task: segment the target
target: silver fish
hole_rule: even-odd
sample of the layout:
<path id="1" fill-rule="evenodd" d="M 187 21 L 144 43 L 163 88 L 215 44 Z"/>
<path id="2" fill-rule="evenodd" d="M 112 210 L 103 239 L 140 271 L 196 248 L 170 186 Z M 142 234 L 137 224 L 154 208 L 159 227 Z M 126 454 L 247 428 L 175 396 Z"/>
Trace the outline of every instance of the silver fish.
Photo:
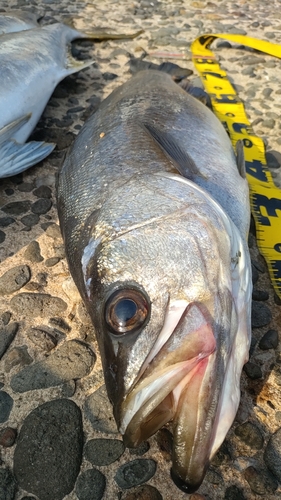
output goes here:
<path id="1" fill-rule="evenodd" d="M 16 32 L 31 29 L 39 26 L 38 21 L 41 16 L 36 15 L 31 12 L 24 11 L 20 11 L 12 10 L 14 11 L 0 12 L 0 35 L 8 33 Z"/>
<path id="2" fill-rule="evenodd" d="M 113 405 L 116 422 L 127 446 L 136 446 L 168 422 L 172 425 L 174 439 L 172 476 L 176 484 L 186 492 L 193 492 L 201 484 L 209 462 L 223 441 L 234 419 L 240 399 L 240 377 L 243 365 L 247 361 L 250 338 L 251 271 L 247 240 L 250 214 L 248 190 L 241 148 L 236 159 L 229 139 L 222 125 L 209 109 L 174 83 L 170 76 L 156 71 L 145 71 L 138 74 L 111 94 L 82 128 L 66 158 L 59 177 L 58 194 L 59 217 L 70 271 L 91 316 L 98 340 L 108 394 Z"/>
<path id="3" fill-rule="evenodd" d="M 45 107 L 57 84 L 67 76 L 91 65 L 94 61 L 78 61 L 72 57 L 70 49 L 70 42 L 79 38 L 106 39 L 111 38 L 133 38 L 141 32 L 130 35 L 101 33 L 100 30 L 85 34 L 60 23 L 41 27 L 8 34 L 0 36 L 0 65 L 1 69 L 0 78 L 0 178 L 11 176 L 23 171 L 37 163 L 50 154 L 55 145 L 42 142 L 31 142 L 24 144 L 36 125 Z"/>

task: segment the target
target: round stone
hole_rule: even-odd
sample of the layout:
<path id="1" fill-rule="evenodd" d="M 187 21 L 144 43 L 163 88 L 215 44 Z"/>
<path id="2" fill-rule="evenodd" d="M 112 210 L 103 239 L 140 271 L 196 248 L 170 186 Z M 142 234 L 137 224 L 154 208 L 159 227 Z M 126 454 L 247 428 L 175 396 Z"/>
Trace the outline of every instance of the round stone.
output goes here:
<path id="1" fill-rule="evenodd" d="M 259 343 L 259 345 L 260 349 L 265 350 L 271 349 L 275 349 L 277 348 L 279 339 L 278 332 L 277 330 L 272 329 L 270 330 L 269 330 L 264 334 Z"/>
<path id="2" fill-rule="evenodd" d="M 18 290 L 24 286 L 30 280 L 31 274 L 30 268 L 26 265 L 20 265 L 12 268 L 5 272 L 0 278 L 0 296 L 10 294 Z"/>
<path id="3" fill-rule="evenodd" d="M 247 362 L 244 366 L 243 369 L 249 378 L 254 380 L 257 379 L 262 378 L 262 371 L 259 365 L 255 365 L 257 364 L 251 362 Z"/>
<path id="4" fill-rule="evenodd" d="M 10 304 L 12 310 L 19 314 L 23 314 L 26 316 L 30 315 L 30 317 L 43 316 L 48 316 L 61 313 L 67 309 L 67 305 L 61 298 L 52 296 L 48 294 L 38 293 L 26 293 L 20 293 L 15 296 L 11 299 Z"/>
<path id="5" fill-rule="evenodd" d="M 98 431 L 113 434 L 118 434 L 116 423 L 113 415 L 113 411 L 112 406 L 109 401 L 106 390 L 105 385 L 103 385 L 97 390 L 88 397 L 85 402 L 85 415 L 90 421 L 94 429 Z"/>
<path id="6" fill-rule="evenodd" d="M 4 391 L 0 391 L 0 423 L 3 423 L 7 421 L 10 415 L 14 402 L 11 396 Z"/>
<path id="7" fill-rule="evenodd" d="M 25 258 L 31 262 L 36 263 L 43 261 L 43 258 L 41 254 L 40 246 L 38 242 L 34 240 L 35 241 L 31 241 L 27 247 L 24 254 Z"/>
<path id="8" fill-rule="evenodd" d="M 224 500 L 246 500 L 246 499 L 241 489 L 234 485 L 228 487 L 225 492 Z"/>
<path id="9" fill-rule="evenodd" d="M 124 495 L 122 495 L 121 500 L 163 500 L 163 498 L 159 491 L 154 487 L 150 485 L 146 484 L 136 488 L 129 492 L 124 493 Z"/>
<path id="10" fill-rule="evenodd" d="M 9 203 L 5 205 L 0 209 L 7 214 L 12 215 L 21 215 L 25 213 L 30 210 L 31 206 L 31 202 L 27 200 L 26 201 L 12 202 Z"/>
<path id="11" fill-rule="evenodd" d="M 39 198 L 47 198 L 47 199 L 52 197 L 52 191 L 49 186 L 41 185 L 40 187 L 36 188 L 33 192 L 34 195 Z"/>
<path id="12" fill-rule="evenodd" d="M 16 483 L 14 477 L 12 473 L 9 469 L 1 468 L 0 469 L 0 499 L 7 500 L 14 500 L 16 491 Z"/>
<path id="13" fill-rule="evenodd" d="M 19 434 L 14 455 L 14 472 L 19 486 L 28 492 L 38 496 L 42 500 L 56 499 L 61 500 L 72 491 L 79 472 L 82 458 L 83 437 L 82 418 L 81 411 L 74 402 L 66 399 L 57 399 L 39 406 L 28 415 L 24 421 Z"/>
<path id="14" fill-rule="evenodd" d="M 104 475 L 97 469 L 93 468 L 82 472 L 79 476 L 76 484 L 75 491 L 79 500 L 101 500 L 103 496 L 105 490 L 106 484 L 106 480 Z"/>
<path id="15" fill-rule="evenodd" d="M 265 450 L 264 455 L 264 460 L 268 468 L 277 478 L 280 483 L 281 481 L 281 428 L 279 428 L 270 438 Z"/>
<path id="16" fill-rule="evenodd" d="M 252 327 L 255 328 L 259 328 L 265 326 L 271 322 L 272 318 L 272 314 L 269 308 L 264 304 L 260 302 L 253 301 L 252 304 Z"/>
<path id="17" fill-rule="evenodd" d="M 2 446 L 6 448 L 9 447 L 13 446 L 14 443 L 16 439 L 17 434 L 17 430 L 13 428 L 9 427 L 7 427 L 1 430 L 0 431 L 0 446 Z"/>
<path id="18" fill-rule="evenodd" d="M 93 439 L 88 441 L 85 447 L 85 458 L 94 465 L 101 466 L 109 465 L 119 459 L 124 452 L 125 447 L 121 440 L 111 439 Z"/>
<path id="19" fill-rule="evenodd" d="M 50 210 L 52 206 L 52 202 L 50 199 L 46 198 L 41 198 L 32 204 L 31 209 L 31 211 L 35 214 L 45 214 Z"/>
<path id="20" fill-rule="evenodd" d="M 242 424 L 237 426 L 234 431 L 236 435 L 242 441 L 253 449 L 260 449 L 262 448 L 264 443 L 264 439 L 260 431 L 257 426 L 256 426 L 250 422 L 246 422 Z"/>
<path id="21" fill-rule="evenodd" d="M 121 466 L 117 471 L 115 476 L 115 480 L 119 487 L 124 489 L 128 489 L 146 482 L 155 474 L 156 470 L 156 461 L 149 459 L 137 459 Z"/>

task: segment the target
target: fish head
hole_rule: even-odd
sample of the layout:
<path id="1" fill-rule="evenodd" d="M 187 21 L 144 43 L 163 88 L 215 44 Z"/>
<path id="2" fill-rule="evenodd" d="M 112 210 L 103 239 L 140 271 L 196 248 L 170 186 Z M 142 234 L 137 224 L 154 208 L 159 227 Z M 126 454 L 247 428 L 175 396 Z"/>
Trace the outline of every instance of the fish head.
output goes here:
<path id="1" fill-rule="evenodd" d="M 237 230 L 218 205 L 190 182 L 183 180 L 176 174 L 151 179 L 148 187 L 144 180 L 135 186 L 126 186 L 123 193 L 115 193 L 107 203 L 95 224 L 95 231 L 86 248 L 82 259 L 87 296 L 85 301 L 93 321 L 99 343 L 108 395 L 113 405 L 116 422 L 127 446 L 134 448 L 170 421 L 174 438 L 172 475 L 177 485 L 189 492 L 197 489 L 202 481 L 210 459 L 222 442 L 234 418 L 239 402 L 239 384 L 242 367 L 246 359 L 249 345 L 248 334 L 248 307 L 244 300 L 249 278 L 247 254 Z M 130 209 L 126 211 L 123 204 L 128 188 L 130 193 Z M 152 191 L 154 195 L 148 206 L 147 197 Z M 158 188 L 153 191 L 153 181 Z"/>

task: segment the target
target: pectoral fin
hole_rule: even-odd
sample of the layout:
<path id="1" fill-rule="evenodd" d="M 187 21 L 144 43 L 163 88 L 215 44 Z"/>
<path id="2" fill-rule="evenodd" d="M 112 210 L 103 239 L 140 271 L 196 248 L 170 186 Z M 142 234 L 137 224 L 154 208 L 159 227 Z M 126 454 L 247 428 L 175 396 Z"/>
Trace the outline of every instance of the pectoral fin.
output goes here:
<path id="1" fill-rule="evenodd" d="M 246 177 L 246 171 L 244 153 L 244 149 L 243 142 L 242 140 L 238 140 L 236 144 L 236 158 L 237 166 L 239 173 L 244 180 Z"/>
<path id="2" fill-rule="evenodd" d="M 181 175 L 191 180 L 198 176 L 205 178 L 199 171 L 197 166 L 191 156 L 187 152 L 183 150 L 180 146 L 168 132 L 160 131 L 155 127 L 150 124 L 145 123 L 144 127 L 149 134 L 155 141 L 162 150 L 169 158 L 173 163 L 174 166 L 178 171 Z"/>
<path id="3" fill-rule="evenodd" d="M 0 145 L 12 138 L 15 133 L 24 125 L 28 122 L 31 116 L 31 113 L 30 113 L 13 121 L 2 128 L 0 130 Z"/>
<path id="4" fill-rule="evenodd" d="M 39 162 L 49 155 L 56 145 L 52 143 L 38 142 L 33 141 L 26 144 L 20 144 L 15 141 L 11 140 L 3 143 L 0 142 L 0 178 L 10 177 L 19 173 L 25 170 Z"/>

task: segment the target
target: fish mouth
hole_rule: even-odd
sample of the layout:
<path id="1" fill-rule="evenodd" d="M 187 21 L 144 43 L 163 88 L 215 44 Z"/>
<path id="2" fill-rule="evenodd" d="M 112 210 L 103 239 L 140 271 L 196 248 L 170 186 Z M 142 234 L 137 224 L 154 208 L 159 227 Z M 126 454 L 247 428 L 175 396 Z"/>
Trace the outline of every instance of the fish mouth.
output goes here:
<path id="1" fill-rule="evenodd" d="M 172 476 L 176 485 L 186 492 L 195 491 L 201 483 L 209 463 L 213 440 L 212 422 L 215 416 L 214 410 L 219 398 L 218 391 L 213 387 L 212 376 L 216 363 L 216 341 L 213 322 L 207 307 L 199 303 L 189 303 L 183 299 L 169 303 L 163 327 L 154 346 L 141 369 L 138 379 L 133 388 L 126 396 L 121 405 L 117 419 L 120 423 L 119 429 L 122 434 L 126 446 L 135 447 L 148 438 L 168 422 L 172 422 L 174 440 Z"/>

